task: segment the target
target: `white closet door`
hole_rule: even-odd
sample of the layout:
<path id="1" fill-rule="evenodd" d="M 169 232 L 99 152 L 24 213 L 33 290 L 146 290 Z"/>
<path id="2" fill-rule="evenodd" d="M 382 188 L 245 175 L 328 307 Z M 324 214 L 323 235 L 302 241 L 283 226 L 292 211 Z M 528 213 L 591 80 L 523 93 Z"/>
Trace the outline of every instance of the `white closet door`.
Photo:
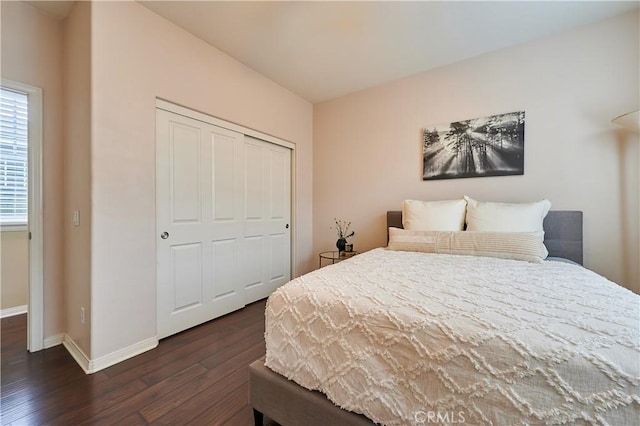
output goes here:
<path id="1" fill-rule="evenodd" d="M 245 208 L 243 241 L 245 257 L 245 302 L 249 303 L 266 297 L 278 287 L 290 280 L 290 254 L 291 182 L 290 175 L 291 153 L 289 149 L 247 136 L 245 136 L 244 158 Z"/>
<path id="2" fill-rule="evenodd" d="M 157 110 L 157 172 L 158 316 L 158 337 L 162 338 L 235 310 L 244 306 L 241 240 L 244 205 L 243 141 L 244 135 L 162 110 Z"/>
<path id="3" fill-rule="evenodd" d="M 157 137 L 156 191 L 157 227 L 158 337 L 162 338 L 215 318 L 240 308 L 246 304 L 266 297 L 276 288 L 290 280 L 291 150 L 201 121 L 157 109 Z"/>

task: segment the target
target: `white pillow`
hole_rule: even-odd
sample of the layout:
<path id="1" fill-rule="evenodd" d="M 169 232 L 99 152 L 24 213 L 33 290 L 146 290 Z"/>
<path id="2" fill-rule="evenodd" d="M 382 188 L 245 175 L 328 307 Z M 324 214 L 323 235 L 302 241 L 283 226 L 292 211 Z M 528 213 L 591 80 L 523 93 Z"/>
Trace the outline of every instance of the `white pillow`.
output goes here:
<path id="1" fill-rule="evenodd" d="M 508 203 L 486 202 L 479 202 L 465 195 L 464 198 L 467 202 L 467 208 L 466 217 L 467 231 L 523 232 L 537 232 L 544 231 L 543 226 L 543 222 L 552 204 L 546 199 L 538 202 L 528 203 Z"/>
<path id="2" fill-rule="evenodd" d="M 459 231 L 463 230 L 467 202 L 463 199 L 458 200 L 432 201 L 405 200 L 402 205 L 402 219 L 404 228 L 410 230 L 443 231 Z"/>
<path id="3" fill-rule="evenodd" d="M 408 251 L 492 257 L 540 263 L 547 257 L 547 250 L 543 243 L 543 232 L 478 232 L 468 231 L 446 232 L 406 230 L 390 227 L 388 249 L 398 251 Z"/>

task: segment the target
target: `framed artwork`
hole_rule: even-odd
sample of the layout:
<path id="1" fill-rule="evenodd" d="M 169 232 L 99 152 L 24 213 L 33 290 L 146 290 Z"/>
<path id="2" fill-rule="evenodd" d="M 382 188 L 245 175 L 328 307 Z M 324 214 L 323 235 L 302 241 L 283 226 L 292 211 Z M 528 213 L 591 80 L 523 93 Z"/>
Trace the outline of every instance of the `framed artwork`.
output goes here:
<path id="1" fill-rule="evenodd" d="M 524 175 L 524 137 L 525 115 L 523 111 L 502 114 L 426 127 L 423 134 L 423 180 L 430 180 L 511 175 Z"/>

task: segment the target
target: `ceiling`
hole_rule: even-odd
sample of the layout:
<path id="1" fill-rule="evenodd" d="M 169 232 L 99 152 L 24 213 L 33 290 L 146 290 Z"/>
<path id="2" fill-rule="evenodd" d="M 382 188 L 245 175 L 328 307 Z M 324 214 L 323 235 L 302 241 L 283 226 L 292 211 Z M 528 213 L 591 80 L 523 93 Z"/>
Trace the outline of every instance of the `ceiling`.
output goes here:
<path id="1" fill-rule="evenodd" d="M 620 14 L 639 7 L 640 1 L 626 1 L 354 1 L 139 1 L 143 5 L 293 92 L 314 103 L 329 99 L 510 46 L 515 45 Z M 50 4 L 71 2 L 32 2 L 37 7 L 45 7 Z"/>
<path id="2" fill-rule="evenodd" d="M 69 14 L 75 2 L 73 1 L 53 1 L 51 0 L 47 1 L 44 0 L 40 1 L 23 1 L 37 8 L 47 14 L 57 19 L 61 19 L 66 18 Z"/>

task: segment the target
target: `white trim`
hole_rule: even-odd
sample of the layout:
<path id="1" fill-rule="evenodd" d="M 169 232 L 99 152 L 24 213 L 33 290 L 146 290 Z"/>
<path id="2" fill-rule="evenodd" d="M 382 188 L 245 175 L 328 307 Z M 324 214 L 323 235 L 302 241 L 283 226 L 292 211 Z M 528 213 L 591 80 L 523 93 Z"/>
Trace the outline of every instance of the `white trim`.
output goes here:
<path id="1" fill-rule="evenodd" d="M 18 306 L 4 309 L 0 310 L 0 318 L 6 318 L 18 315 L 27 313 L 27 305 L 20 305 L 22 306 Z"/>
<path id="2" fill-rule="evenodd" d="M 90 361 L 86 354 L 82 350 L 76 343 L 72 338 L 65 334 L 63 340 L 63 345 L 80 366 L 86 374 L 90 374 L 89 367 Z"/>
<path id="3" fill-rule="evenodd" d="M 96 359 L 92 360 L 87 356 L 71 337 L 65 334 L 63 344 L 71 355 L 76 361 L 86 374 L 91 374 L 99 371 L 123 361 L 155 348 L 159 342 L 156 337 L 149 338 L 128 347 L 116 351 Z"/>
<path id="4" fill-rule="evenodd" d="M 28 131 L 29 174 L 28 191 L 29 201 L 28 226 L 31 236 L 29 244 L 29 293 L 28 316 L 28 330 L 27 347 L 30 352 L 34 352 L 44 348 L 44 320 L 43 315 L 44 311 L 43 256 L 43 242 L 42 159 L 42 89 L 2 78 L 1 83 L 3 87 L 27 93 L 28 97 L 29 126 Z"/>
<path id="5" fill-rule="evenodd" d="M 90 361 L 89 366 L 90 370 L 89 373 L 93 373 L 101 370 L 138 355 L 157 347 L 159 342 L 156 337 L 152 337 L 125 348 L 116 351 L 109 354 Z"/>
<path id="6" fill-rule="evenodd" d="M 210 124 L 250 136 L 293 150 L 295 150 L 295 144 L 280 138 L 234 123 L 188 108 L 179 105 L 156 97 L 156 108 L 160 109 Z"/>
<path id="7" fill-rule="evenodd" d="M 46 349 L 59 345 L 63 343 L 65 334 L 61 332 L 61 334 L 54 335 L 44 339 L 44 349 Z"/>
<path id="8" fill-rule="evenodd" d="M 290 179 L 290 222 L 291 226 L 290 239 L 291 254 L 290 265 L 290 279 L 292 280 L 297 277 L 297 262 L 296 262 L 298 226 L 297 225 L 297 217 L 296 213 L 297 209 L 296 202 L 297 180 L 296 166 L 297 162 L 297 152 L 294 148 L 291 153 L 290 166 L 291 167 L 290 174 L 291 178 Z"/>

